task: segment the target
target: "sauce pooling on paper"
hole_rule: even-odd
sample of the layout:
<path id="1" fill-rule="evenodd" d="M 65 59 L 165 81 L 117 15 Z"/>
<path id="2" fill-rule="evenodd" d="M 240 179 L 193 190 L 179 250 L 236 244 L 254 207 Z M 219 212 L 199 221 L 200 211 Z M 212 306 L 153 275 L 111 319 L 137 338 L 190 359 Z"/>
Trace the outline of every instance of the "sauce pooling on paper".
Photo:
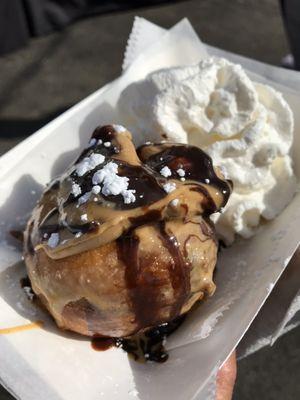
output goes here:
<path id="1" fill-rule="evenodd" d="M 186 317 L 184 314 L 170 322 L 164 323 L 148 330 L 141 334 L 138 334 L 128 338 L 107 338 L 95 335 L 92 340 L 92 347 L 94 350 L 101 351 L 107 350 L 113 346 L 121 348 L 128 353 L 130 357 L 139 362 L 153 361 L 160 363 L 166 362 L 169 356 L 164 347 L 166 338 L 181 326 Z"/>

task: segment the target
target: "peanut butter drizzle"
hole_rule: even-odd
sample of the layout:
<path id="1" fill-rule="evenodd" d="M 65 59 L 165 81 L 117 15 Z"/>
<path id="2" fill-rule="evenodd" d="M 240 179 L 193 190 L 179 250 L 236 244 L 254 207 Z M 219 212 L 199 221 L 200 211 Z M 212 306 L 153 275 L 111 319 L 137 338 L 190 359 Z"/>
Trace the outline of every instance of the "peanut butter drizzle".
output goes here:
<path id="1" fill-rule="evenodd" d="M 30 323 L 16 326 L 7 328 L 1 328 L 0 330 L 0 334 L 2 334 L 3 335 L 16 333 L 29 330 L 40 328 L 42 328 L 44 324 L 43 321 L 37 321 Z"/>
<path id="2" fill-rule="evenodd" d="M 64 174 L 49 185 L 35 209 L 25 234 L 25 252 L 42 249 L 53 259 L 57 259 L 80 253 L 97 247 L 115 240 L 134 226 L 138 220 L 142 220 L 145 213 L 152 212 L 159 216 L 160 221 L 176 218 L 185 219 L 198 215 L 207 215 L 218 210 L 225 205 L 229 196 L 231 189 L 230 185 L 213 166 L 210 157 L 198 148 L 192 146 L 166 143 L 151 144 L 142 146 L 136 152 L 129 132 L 117 132 L 111 124 L 96 129 L 91 137 L 99 142 L 84 150 L 76 162 L 80 162 L 84 158 L 93 153 L 100 153 L 106 157 L 105 162 L 83 176 L 79 178 L 76 173 L 76 164 L 70 167 Z M 92 175 L 110 160 L 118 164 L 118 175 L 129 177 L 129 184 L 128 188 L 136 190 L 136 202 L 125 204 L 121 195 L 113 196 L 106 196 L 99 194 L 92 194 L 90 199 L 85 203 L 77 207 L 78 198 L 71 193 L 72 182 L 80 185 L 82 191 L 81 195 L 92 190 Z M 57 247 L 51 248 L 46 244 L 51 233 L 59 233 L 60 241 Z M 172 176 L 167 178 L 161 175 L 160 171 L 163 166 L 169 166 L 172 171 Z M 168 194 L 163 187 L 168 182 L 176 183 L 176 189 Z M 185 182 L 175 172 L 179 168 L 186 170 Z M 170 202 L 174 199 L 179 199 L 180 207 L 174 207 Z M 86 213 L 89 220 L 83 223 L 79 217 Z M 104 146 L 105 141 L 112 144 L 108 147 Z M 75 237 L 79 233 L 81 237 Z"/>

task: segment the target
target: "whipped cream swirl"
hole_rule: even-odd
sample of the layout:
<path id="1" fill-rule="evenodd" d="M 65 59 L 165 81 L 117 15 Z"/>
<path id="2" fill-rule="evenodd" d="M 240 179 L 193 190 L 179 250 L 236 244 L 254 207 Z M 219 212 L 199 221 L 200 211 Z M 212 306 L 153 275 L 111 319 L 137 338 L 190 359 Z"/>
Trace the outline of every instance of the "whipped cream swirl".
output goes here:
<path id="1" fill-rule="evenodd" d="M 227 243 L 232 243 L 236 233 L 246 238 L 253 235 L 262 221 L 271 219 L 277 216 L 291 200 L 295 192 L 296 182 L 289 153 L 293 139 L 294 122 L 291 109 L 280 93 L 269 86 L 251 81 L 241 66 L 219 58 L 208 58 L 193 66 L 164 69 L 150 74 L 143 80 L 132 84 L 123 91 L 119 100 L 119 109 L 137 140 L 166 140 L 195 145 L 205 150 L 233 183 L 234 189 L 231 197 L 223 213 L 213 216 L 219 236 Z M 136 132 L 143 132 L 137 137 Z"/>

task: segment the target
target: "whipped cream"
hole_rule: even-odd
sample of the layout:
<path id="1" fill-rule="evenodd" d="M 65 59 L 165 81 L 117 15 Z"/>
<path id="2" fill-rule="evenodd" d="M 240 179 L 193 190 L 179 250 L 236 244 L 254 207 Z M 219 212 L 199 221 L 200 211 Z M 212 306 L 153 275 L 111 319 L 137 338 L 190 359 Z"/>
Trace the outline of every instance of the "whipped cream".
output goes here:
<path id="1" fill-rule="evenodd" d="M 269 86 L 251 81 L 241 66 L 219 58 L 208 58 L 193 66 L 165 69 L 149 74 L 144 80 L 133 83 L 124 90 L 119 99 L 119 109 L 138 141 L 150 140 L 157 141 L 164 139 L 176 142 L 193 144 L 202 148 L 212 157 L 214 164 L 219 166 L 227 179 L 233 180 L 234 190 L 227 205 L 222 213 L 214 216 L 217 231 L 224 242 L 231 243 L 234 239 L 236 233 L 246 238 L 254 234 L 263 219 L 272 219 L 278 215 L 291 200 L 296 190 L 296 182 L 289 153 L 292 144 L 294 124 L 291 109 L 281 94 Z"/>

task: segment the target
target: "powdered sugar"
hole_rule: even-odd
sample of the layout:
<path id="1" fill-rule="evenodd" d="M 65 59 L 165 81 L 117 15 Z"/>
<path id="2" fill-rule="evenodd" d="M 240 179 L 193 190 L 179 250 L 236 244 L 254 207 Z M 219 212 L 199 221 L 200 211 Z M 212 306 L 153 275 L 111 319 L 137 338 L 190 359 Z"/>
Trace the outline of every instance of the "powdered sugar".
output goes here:
<path id="1" fill-rule="evenodd" d="M 118 133 L 121 133 L 126 132 L 126 128 L 121 125 L 113 124 L 113 126 L 114 130 Z"/>
<path id="2" fill-rule="evenodd" d="M 96 142 L 97 142 L 95 138 L 91 138 L 91 140 L 89 142 L 89 146 L 87 147 L 91 147 L 95 146 Z"/>
<path id="3" fill-rule="evenodd" d="M 85 194 L 81 196 L 78 200 L 78 205 L 80 206 L 82 204 L 86 203 L 89 199 L 91 195 L 91 192 L 86 192 Z"/>
<path id="4" fill-rule="evenodd" d="M 163 189 L 168 193 L 172 192 L 173 191 L 176 189 L 176 184 L 173 182 L 167 182 L 167 183 L 163 185 Z"/>
<path id="5" fill-rule="evenodd" d="M 165 177 L 168 177 L 172 175 L 172 173 L 169 167 L 168 166 L 164 166 L 160 171 L 160 174 Z"/>
<path id="6" fill-rule="evenodd" d="M 92 188 L 92 192 L 95 194 L 99 194 L 101 190 L 101 187 L 98 185 L 94 185 Z"/>
<path id="7" fill-rule="evenodd" d="M 57 247 L 57 246 L 59 242 L 59 234 L 57 233 L 52 233 L 49 238 L 47 243 L 49 247 L 53 248 Z"/>
<path id="8" fill-rule="evenodd" d="M 171 201 L 171 205 L 175 207 L 179 204 L 179 199 L 175 198 L 177 199 L 174 199 Z"/>
<path id="9" fill-rule="evenodd" d="M 180 169 L 177 169 L 176 173 L 177 171 L 177 173 L 180 177 L 184 177 L 185 176 L 185 172 L 182 168 L 178 168 Z"/>
<path id="10" fill-rule="evenodd" d="M 81 221 L 83 222 L 87 222 L 88 221 L 88 217 L 87 214 L 82 214 L 80 217 Z"/>
<path id="11" fill-rule="evenodd" d="M 136 198 L 134 194 L 137 191 L 133 190 L 127 190 L 122 193 L 124 199 L 124 203 L 127 204 L 129 204 L 135 202 Z"/>
<path id="12" fill-rule="evenodd" d="M 75 197 L 79 196 L 81 193 L 82 192 L 81 189 L 80 185 L 76 183 L 72 183 L 72 187 L 71 191 L 74 196 Z"/>
<path id="13" fill-rule="evenodd" d="M 77 165 L 76 170 L 77 175 L 80 177 L 87 173 L 87 172 L 91 171 L 104 162 L 105 158 L 103 155 L 97 153 L 93 153 L 88 157 L 86 157 Z"/>
<path id="14" fill-rule="evenodd" d="M 122 195 L 124 199 L 125 204 L 133 203 L 136 199 L 134 193 L 136 191 L 128 189 L 129 182 L 129 178 L 124 176 L 118 176 L 118 166 L 115 162 L 110 162 L 101 169 L 99 170 L 93 175 L 92 181 L 94 185 L 102 184 L 102 191 L 101 189 L 102 194 L 106 196 L 113 195 Z"/>
<path id="15" fill-rule="evenodd" d="M 92 182 L 94 186 L 95 185 L 103 183 L 104 179 L 106 179 L 108 180 L 110 176 L 116 175 L 118 171 L 118 166 L 117 164 L 113 162 L 109 162 L 101 169 L 95 172 L 92 178 Z"/>

